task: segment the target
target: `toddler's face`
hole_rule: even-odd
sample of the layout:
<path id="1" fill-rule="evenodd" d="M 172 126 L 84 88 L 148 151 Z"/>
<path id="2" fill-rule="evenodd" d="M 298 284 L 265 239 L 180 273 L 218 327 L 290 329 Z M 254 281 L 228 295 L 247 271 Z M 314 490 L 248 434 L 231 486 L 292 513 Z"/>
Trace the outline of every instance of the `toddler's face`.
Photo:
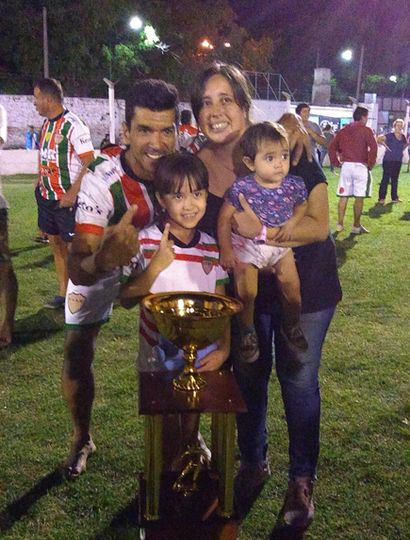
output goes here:
<path id="1" fill-rule="evenodd" d="M 289 150 L 287 145 L 285 145 L 278 141 L 265 140 L 260 143 L 253 165 L 253 169 L 256 179 L 259 183 L 268 187 L 280 183 L 289 172 L 290 163 L 289 158 Z"/>

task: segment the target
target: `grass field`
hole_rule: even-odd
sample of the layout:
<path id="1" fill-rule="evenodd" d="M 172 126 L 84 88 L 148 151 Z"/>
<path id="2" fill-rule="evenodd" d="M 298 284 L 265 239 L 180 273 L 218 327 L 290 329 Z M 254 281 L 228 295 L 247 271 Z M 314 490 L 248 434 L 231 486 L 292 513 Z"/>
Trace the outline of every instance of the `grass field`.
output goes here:
<path id="1" fill-rule="evenodd" d="M 33 242 L 36 231 L 36 212 L 31 176 L 3 178 L 4 190 L 11 206 L 9 224 L 13 261 L 19 283 L 19 291 L 15 343 L 8 351 L 0 353 L 0 534 L 4 539 L 125 539 L 138 537 L 134 511 L 138 473 L 142 468 L 143 453 L 142 422 L 136 411 L 136 383 L 134 359 L 137 348 L 137 313 L 116 308 L 110 323 L 104 327 L 99 339 L 95 369 L 97 391 L 93 419 L 93 432 L 98 451 L 90 461 L 87 473 L 75 482 L 63 480 L 58 470 L 67 452 L 71 426 L 60 390 L 60 373 L 64 342 L 63 313 L 44 310 L 42 304 L 56 293 L 56 283 L 50 248 Z M 344 294 L 326 341 L 321 372 L 323 404 L 322 439 L 319 478 L 315 489 L 316 519 L 304 537 L 313 540 L 404 540 L 410 538 L 409 485 L 409 404 L 410 308 L 410 175 L 402 172 L 399 192 L 404 203 L 375 207 L 375 197 L 366 201 L 363 222 L 372 234 L 355 237 L 349 234 L 350 226 L 336 238 L 341 278 Z M 270 391 L 269 435 L 272 476 L 243 524 L 240 538 L 244 540 L 266 539 L 274 523 L 286 485 L 287 445 L 286 428 L 277 382 L 273 376 Z M 329 174 L 329 191 L 332 228 L 336 222 L 335 174 Z M 379 166 L 375 172 L 374 194 L 381 174 Z M 349 206 L 346 224 L 351 222 L 351 210 Z"/>

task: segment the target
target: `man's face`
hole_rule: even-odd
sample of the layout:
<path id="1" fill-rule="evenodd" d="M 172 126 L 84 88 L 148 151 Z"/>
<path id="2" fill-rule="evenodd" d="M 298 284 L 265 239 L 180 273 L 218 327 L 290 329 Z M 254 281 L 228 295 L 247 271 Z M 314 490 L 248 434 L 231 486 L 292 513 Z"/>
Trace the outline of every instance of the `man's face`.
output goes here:
<path id="1" fill-rule="evenodd" d="M 34 91 L 34 105 L 36 109 L 40 116 L 47 117 L 50 105 L 50 100 L 49 96 L 41 92 L 39 88 L 35 86 Z"/>
<path id="2" fill-rule="evenodd" d="M 153 178 L 154 170 L 156 161 L 164 155 L 169 154 L 175 151 L 176 137 L 176 114 L 174 109 L 159 111 L 153 111 L 149 109 L 141 107 L 135 107 L 130 126 L 125 123 L 123 124 L 124 138 L 124 143 L 130 146 L 126 154 L 126 158 L 133 171 L 142 179 L 149 180 Z"/>
<path id="3" fill-rule="evenodd" d="M 307 122 L 309 118 L 310 114 L 310 109 L 309 107 L 305 107 L 301 109 L 300 113 L 300 117 L 301 117 L 303 122 Z"/>

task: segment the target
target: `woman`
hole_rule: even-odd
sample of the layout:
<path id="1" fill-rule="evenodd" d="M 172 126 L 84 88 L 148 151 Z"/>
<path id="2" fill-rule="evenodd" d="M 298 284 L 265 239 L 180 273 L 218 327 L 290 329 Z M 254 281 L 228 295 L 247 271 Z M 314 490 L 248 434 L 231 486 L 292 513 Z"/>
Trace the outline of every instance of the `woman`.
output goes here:
<path id="1" fill-rule="evenodd" d="M 309 524 L 313 516 L 312 489 L 317 464 L 319 441 L 320 400 L 318 374 L 322 344 L 336 305 L 341 295 L 337 277 L 334 246 L 328 235 L 328 213 L 326 183 L 319 166 L 308 159 L 305 151 L 299 165 L 292 162 L 291 174 L 303 174 L 309 194 L 307 214 L 295 228 L 292 238 L 291 246 L 314 242 L 314 256 L 310 257 L 310 246 L 303 246 L 297 260 L 301 281 L 302 303 L 302 326 L 309 343 L 308 352 L 294 355 L 293 369 L 288 370 L 290 353 L 276 331 L 276 370 L 281 385 L 290 439 L 290 456 L 289 485 L 283 512 L 284 519 L 290 525 L 301 527 Z M 209 187 L 208 210 L 202 225 L 207 232 L 215 232 L 218 211 L 223 201 L 223 194 L 237 176 L 244 172 L 238 149 L 238 141 L 248 126 L 251 100 L 246 79 L 238 69 L 232 66 L 215 64 L 205 71 L 199 79 L 197 88 L 192 99 L 192 108 L 200 128 L 209 141 L 198 154 L 207 167 L 209 174 Z M 252 364 L 236 365 L 233 358 L 235 372 L 248 408 L 248 413 L 238 415 L 238 442 L 241 454 L 241 466 L 235 482 L 235 494 L 238 504 L 244 503 L 244 496 L 251 497 L 268 477 L 266 423 L 268 382 L 272 368 L 272 331 L 280 325 L 279 307 L 280 303 L 272 290 L 272 278 L 260 283 L 255 316 L 255 321 L 260 347 L 260 357 Z M 254 238 L 260 233 L 261 225 L 244 202 L 246 211 L 236 216 L 240 234 Z M 299 121 L 292 115 L 285 115 L 281 122 L 289 133 L 292 149 L 300 133 Z M 279 231 L 269 229 L 268 237 L 273 238 Z"/>
<path id="2" fill-rule="evenodd" d="M 388 184 L 391 183 L 391 198 L 393 203 L 401 203 L 398 194 L 398 180 L 402 163 L 404 149 L 408 146 L 406 139 L 403 133 L 404 121 L 401 119 L 396 119 L 393 124 L 393 131 L 384 136 L 383 134 L 377 138 L 377 142 L 383 145 L 386 149 L 383 160 L 383 174 L 379 189 L 378 205 L 384 205 L 386 196 Z"/>

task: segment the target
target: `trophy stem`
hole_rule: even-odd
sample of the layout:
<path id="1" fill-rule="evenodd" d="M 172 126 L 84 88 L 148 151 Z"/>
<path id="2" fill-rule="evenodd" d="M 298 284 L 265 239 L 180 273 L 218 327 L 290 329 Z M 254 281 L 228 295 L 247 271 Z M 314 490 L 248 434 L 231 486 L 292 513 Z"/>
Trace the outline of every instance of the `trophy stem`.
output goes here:
<path id="1" fill-rule="evenodd" d="M 197 347 L 194 343 L 183 347 L 184 353 L 185 366 L 183 372 L 173 380 L 173 387 L 178 390 L 185 391 L 196 391 L 201 389 L 206 383 L 197 371 L 195 367 L 195 361 L 197 357 Z"/>

